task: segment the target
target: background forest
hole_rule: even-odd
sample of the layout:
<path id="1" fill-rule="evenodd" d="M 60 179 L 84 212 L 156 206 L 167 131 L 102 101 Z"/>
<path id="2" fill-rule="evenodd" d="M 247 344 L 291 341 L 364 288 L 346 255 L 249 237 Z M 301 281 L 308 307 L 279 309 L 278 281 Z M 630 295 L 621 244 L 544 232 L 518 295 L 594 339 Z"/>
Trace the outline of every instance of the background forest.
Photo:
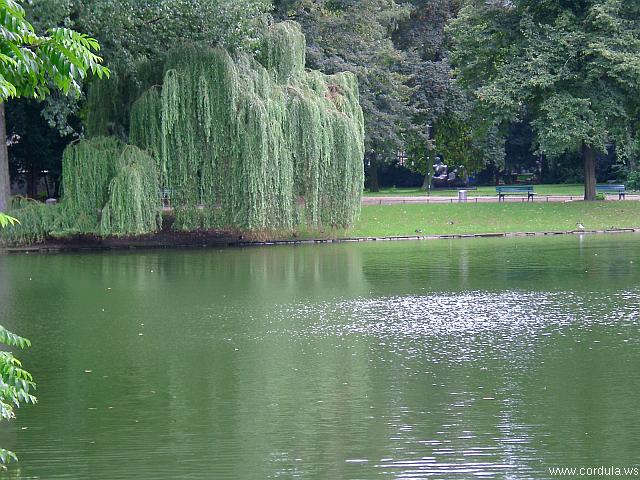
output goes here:
<path id="1" fill-rule="evenodd" d="M 274 0 L 31 0 L 23 5 L 37 30 L 62 25 L 87 33 L 101 42 L 101 53 L 112 72 L 110 81 L 88 81 L 80 98 L 53 95 L 45 101 L 13 100 L 6 105 L 10 165 L 14 188 L 33 197 L 59 196 L 62 152 L 69 143 L 83 136 L 116 135 L 127 141 L 131 105 L 144 89 L 159 82 L 167 49 L 183 43 L 205 44 L 260 55 L 261 38 L 269 25 L 281 20 L 299 21 L 307 40 L 306 67 L 328 74 L 347 71 L 357 75 L 365 121 L 365 158 L 366 186 L 373 191 L 385 186 L 420 186 L 437 155 L 450 165 L 463 165 L 479 184 L 509 183 L 513 173 L 532 172 L 538 182 L 582 182 L 592 163 L 598 181 L 625 180 L 632 189 L 637 181 L 639 85 L 639 7 L 632 1 L 614 0 L 563 2 L 430 0 Z"/>

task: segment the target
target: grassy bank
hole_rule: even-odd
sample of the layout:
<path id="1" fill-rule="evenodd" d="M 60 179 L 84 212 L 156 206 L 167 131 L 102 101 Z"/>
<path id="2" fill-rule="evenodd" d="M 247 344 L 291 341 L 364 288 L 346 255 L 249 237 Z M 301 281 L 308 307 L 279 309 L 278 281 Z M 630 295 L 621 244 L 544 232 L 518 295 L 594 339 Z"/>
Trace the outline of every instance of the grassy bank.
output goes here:
<path id="1" fill-rule="evenodd" d="M 351 230 L 331 233 L 339 237 L 370 237 L 426 235 L 560 231 L 577 230 L 577 223 L 583 224 L 586 230 L 602 230 L 616 228 L 640 228 L 640 202 L 633 201 L 611 202 L 579 202 L 567 203 L 533 203 L 427 204 L 364 206 L 360 220 Z M 318 236 L 306 232 L 303 237 Z"/>
<path id="2" fill-rule="evenodd" d="M 534 185 L 534 191 L 539 195 L 547 195 L 554 196 L 558 195 L 567 196 L 580 196 L 584 195 L 584 186 L 581 184 L 552 184 L 548 185 Z M 365 191 L 363 196 L 427 196 L 426 192 L 418 188 L 392 188 L 390 189 L 382 189 L 378 192 L 373 192 Z M 468 195 L 472 197 L 481 196 L 496 196 L 496 191 L 495 186 L 481 186 L 474 190 L 469 190 Z M 457 189 L 452 190 L 431 190 L 430 196 L 457 196 Z"/>
<path id="3" fill-rule="evenodd" d="M 640 201 L 610 201 L 590 202 L 576 201 L 567 203 L 536 202 L 526 203 L 408 204 L 363 206 L 360 219 L 354 227 L 347 230 L 302 231 L 294 235 L 289 232 L 263 232 L 256 234 L 217 231 L 201 232 L 176 232 L 171 230 L 169 218 L 165 218 L 165 231 L 138 237 L 123 237 L 71 236 L 67 238 L 43 238 L 42 248 L 102 248 L 195 246 L 208 245 L 229 245 L 250 241 L 295 240 L 370 237 L 387 237 L 500 233 L 566 232 L 579 230 L 576 224 L 582 224 L 587 231 L 635 228 L 640 228 Z M 18 242 L 19 245 L 28 245 L 35 242 Z"/>

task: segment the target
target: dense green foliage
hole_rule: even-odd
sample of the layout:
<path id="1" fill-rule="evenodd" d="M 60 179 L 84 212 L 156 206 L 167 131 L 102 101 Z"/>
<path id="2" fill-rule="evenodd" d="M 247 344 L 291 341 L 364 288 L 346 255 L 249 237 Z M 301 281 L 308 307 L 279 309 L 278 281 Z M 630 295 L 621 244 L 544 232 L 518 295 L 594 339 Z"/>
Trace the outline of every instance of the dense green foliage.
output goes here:
<path id="1" fill-rule="evenodd" d="M 31 0 L 26 7 L 36 26 L 44 30 L 53 26 L 62 25 L 88 32 L 101 42 L 103 55 L 113 72 L 113 82 L 91 82 L 88 106 L 77 112 L 79 106 L 65 98 L 47 100 L 43 114 L 64 133 L 70 133 L 70 118 L 78 112 L 86 122 L 85 126 L 91 135 L 117 135 L 126 138 L 130 105 L 142 91 L 155 83 L 147 84 L 149 65 L 140 66 L 150 59 L 151 71 L 158 63 L 162 72 L 161 60 L 170 44 L 197 43 L 223 47 L 232 51 L 240 50 L 254 51 L 267 24 L 271 4 L 269 0 L 74 0 Z M 104 96 L 104 89 L 110 89 L 119 95 Z M 97 98 L 109 98 L 108 103 L 93 102 Z M 92 89 L 99 90 L 95 96 Z M 156 83 L 162 82 L 159 76 Z"/>
<path id="2" fill-rule="evenodd" d="M 503 124 L 528 117 L 534 130 L 538 152 L 552 158 L 568 152 L 582 152 L 585 164 L 586 198 L 595 198 L 595 153 L 606 153 L 608 144 L 614 143 L 620 161 L 638 154 L 638 119 L 640 91 L 640 64 L 637 59 L 640 48 L 640 4 L 616 0 L 584 0 L 562 4 L 524 0 L 505 2 L 489 2 L 469 0 L 451 25 L 455 40 L 454 59 L 460 81 L 471 91 L 482 107 L 486 117 Z"/>
<path id="3" fill-rule="evenodd" d="M 347 226 L 357 218 L 363 178 L 362 164 L 364 136 L 362 113 L 358 101 L 358 86 L 355 77 L 348 73 L 326 76 L 317 72 L 304 70 L 305 40 L 298 23 L 284 22 L 273 26 L 266 34 L 259 59 L 264 66 L 245 53 L 232 58 L 226 50 L 189 47 L 180 48 L 169 54 L 161 93 L 153 86 L 132 107 L 131 141 L 152 152 L 158 164 L 163 184 L 171 192 L 171 203 L 176 209 L 177 227 L 188 230 L 207 228 L 234 228 L 246 230 L 290 229 L 303 220 L 295 200 L 305 201 L 304 220 L 311 225 Z"/>
<path id="4" fill-rule="evenodd" d="M 254 51 L 268 20 L 269 0 L 55 0 L 29 0 L 22 3 L 26 12 L 15 2 L 2 2 L 2 8 L 6 8 L 3 26 L 12 37 L 3 38 L 3 52 L 11 62 L 16 53 L 34 62 L 20 66 L 28 73 L 27 86 L 44 79 L 38 88 L 43 95 L 51 85 L 86 91 L 89 83 L 98 94 L 89 93 L 89 106 L 82 98 L 53 92 L 37 106 L 31 103 L 26 108 L 42 115 L 51 128 L 51 132 L 37 132 L 35 123 L 17 123 L 9 119 L 8 127 L 15 140 L 9 151 L 13 178 L 27 174 L 29 196 L 34 194 L 41 177 L 45 175 L 54 187 L 47 192 L 50 197 L 60 195 L 57 186 L 60 182 L 61 152 L 68 143 L 88 132 L 93 135 L 116 135 L 125 140 L 128 131 L 129 107 L 144 89 L 161 81 L 162 66 L 158 59 L 166 52 L 166 46 L 190 41 L 222 46 L 234 50 Z M 101 53 L 112 70 L 111 80 L 89 81 L 86 74 L 93 69 L 97 74 L 106 73 L 97 63 L 100 59 L 91 52 L 97 42 L 74 32 L 89 32 L 102 46 Z M 0 166 L 0 210 L 6 209 L 9 201 L 9 170 Z M 51 143 L 42 148 L 48 153 L 25 158 L 23 154 L 33 145 L 33 138 Z M 17 40 L 16 34 L 27 40 L 38 39 L 37 44 L 17 44 L 18 50 L 6 49 L 9 41 Z M 8 110 L 21 110 L 25 100 L 11 100 Z M 102 95 L 105 89 L 115 91 L 121 95 Z M 147 83 L 156 71 L 160 73 L 153 83 Z M 30 65 L 38 68 L 36 77 L 31 71 Z M 95 97 L 103 98 L 102 102 L 91 102 Z M 25 17 L 31 20 L 32 28 L 24 21 Z M 56 131 L 64 138 L 55 138 Z M 13 66 L 5 64 L 11 73 Z"/>
<path id="5" fill-rule="evenodd" d="M 156 231 L 160 226 L 162 221 L 159 209 L 158 189 L 159 185 L 155 161 L 145 152 L 134 146 L 126 146 L 117 162 L 121 165 L 117 174 L 109 184 L 109 198 L 101 213 L 100 235 L 140 235 Z"/>
<path id="6" fill-rule="evenodd" d="M 32 376 L 27 370 L 23 369 L 20 361 L 10 351 L 0 351 L 0 420 L 10 420 L 15 418 L 15 409 L 24 404 L 34 404 L 38 401 L 31 393 L 36 387 Z M 0 325 L 0 344 L 10 347 L 26 348 L 31 345 L 28 340 L 10 332 Z M 0 447 L 0 466 L 4 466 L 11 461 L 17 461 L 17 456 L 12 452 Z"/>
<path id="7" fill-rule="evenodd" d="M 166 51 L 167 45 L 186 42 L 203 43 L 235 51 L 240 50 L 252 51 L 260 42 L 262 31 L 268 20 L 267 14 L 271 8 L 270 0 L 113 0 L 31 0 L 29 8 L 42 25 L 59 24 L 70 24 L 82 31 L 88 31 L 101 42 L 107 61 L 117 60 L 126 65 L 132 65 L 142 57 L 155 57 Z"/>
<path id="8" fill-rule="evenodd" d="M 453 78 L 448 56 L 445 27 L 458 11 L 459 0 L 413 0 L 406 2 L 387 0 L 369 0 L 362 2 L 343 0 L 279 0 L 275 2 L 277 16 L 299 20 L 308 39 L 308 65 L 327 73 L 345 69 L 355 73 L 359 81 L 366 128 L 366 164 L 368 168 L 368 185 L 370 189 L 377 189 L 379 168 L 382 162 L 393 163 L 398 152 L 406 152 L 409 159 L 406 166 L 424 175 L 438 153 L 450 164 L 465 165 L 472 171 L 500 157 L 500 141 L 493 130 L 477 129 L 472 102 Z"/>
<path id="9" fill-rule="evenodd" d="M 50 84 L 65 92 L 78 88 L 77 78 L 83 78 L 90 72 L 100 77 L 110 72 L 100 64 L 102 59 L 93 53 L 100 48 L 97 41 L 85 35 L 66 28 L 50 28 L 44 36 L 36 34 L 34 28 L 25 18 L 25 12 L 21 5 L 13 0 L 0 0 L 0 19 L 3 34 L 0 39 L 0 102 L 12 97 L 24 97 L 43 98 L 50 94 Z"/>
<path id="10" fill-rule="evenodd" d="M 638 171 L 633 171 L 628 174 L 628 176 L 626 184 L 628 188 L 634 190 L 639 191 L 640 189 L 640 172 Z"/>
<path id="11" fill-rule="evenodd" d="M 108 236 L 138 235 L 157 231 L 161 225 L 158 192 L 159 187 L 156 164 L 152 157 L 135 146 L 126 145 L 114 138 L 100 137 L 72 144 L 66 149 L 63 158 L 63 186 L 65 194 L 62 202 L 57 205 L 47 205 L 30 199 L 16 198 L 10 211 L 19 222 L 9 226 L 0 233 L 0 238 L 5 244 L 24 245 L 43 242 L 50 237 L 63 237 L 78 234 L 86 234 Z"/>
<path id="12" fill-rule="evenodd" d="M 558 5 L 554 2 L 455 0 L 273 0 L 146 0 L 32 0 L 25 6 L 38 31 L 62 25 L 88 32 L 100 41 L 114 73 L 108 81 L 92 81 L 80 112 L 87 137 L 112 135 L 150 151 L 157 164 L 161 185 L 166 185 L 169 165 L 163 161 L 163 88 L 168 70 L 182 70 L 182 63 L 166 57 L 167 44 L 188 51 L 184 44 L 227 49 L 235 64 L 237 51 L 252 55 L 272 73 L 277 84 L 302 82 L 291 74 L 306 67 L 331 75 L 346 71 L 357 76 L 365 123 L 365 159 L 371 188 L 376 187 L 378 170 L 388 175 L 387 185 L 403 174 L 402 184 L 417 181 L 403 168 L 379 167 L 383 161 L 393 165 L 397 157 L 408 168 L 425 175 L 438 154 L 451 166 L 464 165 L 483 182 L 512 181 L 512 172 L 535 171 L 536 181 L 581 181 L 584 177 L 593 189 L 596 172 L 601 180 L 634 178 L 640 151 L 638 139 L 640 105 L 637 84 L 638 6 L 620 0 L 582 0 Z M 75 100 L 59 97 L 49 99 L 43 115 L 62 132 L 82 130 L 69 121 L 69 113 L 76 109 Z M 308 42 L 303 56 L 299 53 L 300 41 L 284 28 L 265 32 L 273 18 L 299 21 Z M 188 215 L 196 225 L 236 224 L 226 219 L 216 198 L 215 214 L 191 208 Z M 54 178 L 60 170 L 58 159 L 43 166 L 36 161 L 25 162 L 16 146 L 14 173 L 42 169 Z M 294 192 L 309 204 L 317 204 L 313 192 Z M 278 35 L 292 39 L 291 45 L 272 41 Z M 610 168 L 614 161 L 626 162 L 625 168 Z M 297 108 L 293 114 L 306 115 L 313 111 Z M 589 166 L 582 175 L 581 155 Z M 315 222 L 315 206 L 306 216 Z M 197 149 L 200 141 L 188 141 L 189 146 Z M 57 156 L 60 148 L 47 149 Z"/>
<path id="13" fill-rule="evenodd" d="M 126 145 L 112 137 L 97 138 L 80 142 L 67 148 L 63 158 L 63 182 L 65 195 L 61 206 L 63 210 L 64 222 L 68 228 L 79 233 L 94 233 L 104 235 L 137 235 L 156 231 L 160 225 L 157 170 L 154 160 L 147 154 L 136 147 Z"/>
<path id="14" fill-rule="evenodd" d="M 96 225 L 97 212 L 103 208 L 109 199 L 109 185 L 122 166 L 118 164 L 125 144 L 114 138 L 98 138 L 88 141 L 83 141 L 71 145 L 65 150 L 63 158 L 63 177 L 64 199 L 65 208 L 70 211 L 76 225 L 81 227 L 80 230 L 91 230 Z"/>
<path id="15" fill-rule="evenodd" d="M 62 224 L 60 212 L 60 206 L 49 206 L 31 199 L 16 197 L 12 202 L 10 211 L 12 216 L 18 220 L 0 231 L 0 244 L 23 245 L 27 245 L 42 242 L 49 236 L 52 231 L 56 231 L 62 228 Z"/>
<path id="16" fill-rule="evenodd" d="M 367 163 L 375 165 L 385 157 L 392 156 L 404 146 L 403 134 L 410 126 L 414 110 L 410 103 L 412 90 L 408 83 L 409 77 L 407 55 L 394 44 L 392 36 L 402 21 L 408 20 L 411 9 L 410 5 L 392 0 L 367 0 L 356 2 L 345 0 L 276 0 L 276 14 L 283 18 L 292 18 L 301 24 L 308 41 L 307 56 L 307 66 L 329 74 L 344 71 L 353 72 L 358 79 L 366 128 L 366 149 Z"/>
<path id="17" fill-rule="evenodd" d="M 160 192 L 167 195 L 176 217 L 175 228 L 186 230 L 219 228 L 258 232 L 291 229 L 303 223 L 310 228 L 350 226 L 358 218 L 363 180 L 364 126 L 356 76 L 347 72 L 330 75 L 305 70 L 305 38 L 296 22 L 285 22 L 272 26 L 264 37 L 258 60 L 246 53 L 231 54 L 222 48 L 183 46 L 169 53 L 164 64 L 164 80 L 161 86 L 152 86 L 132 104 L 130 141 L 138 147 L 128 146 L 115 137 L 97 137 L 69 145 L 63 156 L 63 202 L 54 208 L 29 202 L 14 211 L 17 218 L 28 223 L 28 227 L 15 226 L 5 233 L 13 243 L 29 243 L 53 236 L 77 233 L 108 235 L 136 235 L 155 232 L 160 226 Z M 104 89 L 107 104 L 112 91 Z"/>
<path id="18" fill-rule="evenodd" d="M 0 136 L 3 140 L 0 146 L 0 211 L 6 210 L 9 202 L 10 187 L 7 146 L 4 140 L 6 133 L 3 102 L 10 98 L 22 97 L 42 99 L 48 96 L 52 87 L 66 93 L 70 92 L 79 93 L 78 80 L 92 73 L 100 77 L 109 75 L 109 70 L 101 65 L 102 59 L 94 53 L 100 48 L 97 40 L 67 28 L 59 27 L 49 28 L 44 35 L 37 34 L 33 26 L 26 20 L 24 10 L 20 4 L 13 0 L 0 0 L 0 85 Z"/>

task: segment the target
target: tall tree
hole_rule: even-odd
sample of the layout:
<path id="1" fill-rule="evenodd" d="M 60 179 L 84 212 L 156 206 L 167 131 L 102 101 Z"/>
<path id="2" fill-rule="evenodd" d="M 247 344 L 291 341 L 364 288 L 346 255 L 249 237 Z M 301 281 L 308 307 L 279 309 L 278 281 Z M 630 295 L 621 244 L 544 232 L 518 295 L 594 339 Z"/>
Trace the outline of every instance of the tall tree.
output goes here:
<path id="1" fill-rule="evenodd" d="M 411 0 L 412 12 L 408 19 L 402 22 L 394 37 L 399 48 L 403 50 L 407 58 L 404 68 L 409 77 L 412 88 L 411 102 L 415 112 L 407 133 L 407 147 L 410 158 L 409 167 L 424 175 L 423 188 L 427 189 L 430 178 L 430 163 L 435 159 L 437 143 L 437 153 L 444 154 L 446 161 L 451 161 L 451 156 L 445 144 L 450 144 L 448 136 L 458 133 L 450 127 L 454 117 L 460 119 L 468 110 L 468 104 L 454 80 L 448 57 L 445 29 L 447 23 L 457 12 L 459 0 Z M 463 158 L 456 158 L 456 162 L 463 163 Z M 454 141 L 460 141 L 459 135 Z"/>
<path id="2" fill-rule="evenodd" d="M 385 158 L 391 157 L 405 145 L 404 133 L 410 125 L 415 111 L 410 102 L 412 90 L 408 84 L 409 75 L 405 69 L 407 58 L 404 52 L 394 46 L 393 35 L 402 21 L 408 19 L 411 9 L 410 5 L 390 0 L 280 0 L 275 2 L 277 15 L 299 21 L 307 38 L 307 63 L 309 67 L 331 74 L 341 71 L 352 71 L 359 79 L 361 105 L 365 114 L 366 136 L 366 162 L 368 166 L 369 184 L 374 191 L 377 187 L 377 165 Z"/>
<path id="3" fill-rule="evenodd" d="M 6 138 L 6 125 L 4 111 L 4 102 L 9 98 L 23 97 L 44 98 L 49 95 L 52 87 L 65 92 L 78 91 L 79 85 L 76 79 L 83 78 L 92 73 L 101 77 L 110 71 L 101 65 L 102 59 L 93 52 L 99 50 L 99 43 L 92 38 L 63 27 L 49 29 L 45 35 L 38 35 L 31 24 L 25 19 L 24 10 L 20 4 L 13 0 L 0 0 L 0 24 L 2 31 L 0 38 L 0 211 L 7 211 L 10 192 L 10 184 Z"/>
<path id="4" fill-rule="evenodd" d="M 560 157 L 564 153 L 579 152 L 583 157 L 586 201 L 595 199 L 595 165 L 597 153 L 606 153 L 609 145 L 614 144 L 621 160 L 635 154 L 638 144 L 637 117 L 640 94 L 640 3 L 621 0 L 575 0 L 571 2 L 560 2 L 549 0 L 467 0 L 459 15 L 450 25 L 454 40 L 453 59 L 460 82 L 472 93 L 484 110 L 484 115 L 504 124 L 529 116 L 531 120 L 538 152 L 552 158 Z"/>
<path id="5" fill-rule="evenodd" d="M 406 54 L 405 70 L 410 77 L 411 84 L 414 88 L 412 94 L 412 103 L 416 106 L 418 115 L 413 123 L 424 131 L 427 124 L 433 125 L 438 118 L 454 108 L 457 103 L 456 94 L 456 87 L 449 62 L 445 28 L 447 24 L 457 13 L 459 0 L 411 0 L 412 10 L 410 16 L 402 22 L 394 35 L 395 44 Z"/>

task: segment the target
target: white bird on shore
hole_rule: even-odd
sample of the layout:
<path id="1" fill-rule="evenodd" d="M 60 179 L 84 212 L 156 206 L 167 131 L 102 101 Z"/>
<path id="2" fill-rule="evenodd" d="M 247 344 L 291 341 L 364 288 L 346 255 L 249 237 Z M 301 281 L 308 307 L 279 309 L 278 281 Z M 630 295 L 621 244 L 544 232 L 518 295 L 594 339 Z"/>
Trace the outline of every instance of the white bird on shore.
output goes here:
<path id="1" fill-rule="evenodd" d="M 576 223 L 577 229 L 583 231 L 585 230 L 584 224 L 583 226 L 581 223 Z"/>

